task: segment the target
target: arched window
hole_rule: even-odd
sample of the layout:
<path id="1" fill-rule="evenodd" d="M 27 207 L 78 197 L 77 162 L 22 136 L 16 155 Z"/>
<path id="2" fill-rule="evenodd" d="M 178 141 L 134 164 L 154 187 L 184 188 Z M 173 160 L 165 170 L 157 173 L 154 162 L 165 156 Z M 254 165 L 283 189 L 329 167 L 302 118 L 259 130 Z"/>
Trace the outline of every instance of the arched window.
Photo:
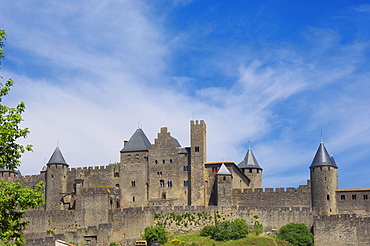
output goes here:
<path id="1" fill-rule="evenodd" d="M 119 177 L 119 173 L 117 172 L 115 172 L 114 175 L 114 177 Z"/>
<path id="2" fill-rule="evenodd" d="M 164 187 L 164 180 L 160 180 L 160 187 Z"/>

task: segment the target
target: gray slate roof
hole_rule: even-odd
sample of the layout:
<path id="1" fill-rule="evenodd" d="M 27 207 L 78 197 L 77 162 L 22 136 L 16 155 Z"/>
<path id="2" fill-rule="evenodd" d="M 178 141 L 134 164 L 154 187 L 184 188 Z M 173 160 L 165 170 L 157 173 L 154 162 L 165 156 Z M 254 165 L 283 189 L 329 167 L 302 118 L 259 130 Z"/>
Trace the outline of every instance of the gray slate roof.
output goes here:
<path id="1" fill-rule="evenodd" d="M 244 160 L 241 161 L 238 165 L 238 167 L 242 169 L 249 168 L 254 168 L 262 170 L 262 169 L 259 165 L 251 149 L 249 148 L 245 156 Z"/>
<path id="2" fill-rule="evenodd" d="M 57 146 L 52 155 L 50 159 L 47 164 L 47 165 L 52 164 L 59 164 L 68 165 L 65 160 L 58 146 Z"/>
<path id="3" fill-rule="evenodd" d="M 217 175 L 231 175 L 230 171 L 228 170 L 224 163 L 223 162 L 218 172 L 217 171 Z"/>
<path id="4" fill-rule="evenodd" d="M 321 142 L 313 160 L 312 164 L 311 164 L 310 168 L 316 166 L 331 166 L 337 168 L 338 168 L 333 157 L 330 157 L 323 143 L 324 142 Z"/>
<path id="5" fill-rule="evenodd" d="M 152 147 L 150 142 L 145 134 L 142 129 L 137 129 L 127 143 L 120 152 L 122 153 L 126 152 L 130 152 L 143 151 L 151 149 Z"/>

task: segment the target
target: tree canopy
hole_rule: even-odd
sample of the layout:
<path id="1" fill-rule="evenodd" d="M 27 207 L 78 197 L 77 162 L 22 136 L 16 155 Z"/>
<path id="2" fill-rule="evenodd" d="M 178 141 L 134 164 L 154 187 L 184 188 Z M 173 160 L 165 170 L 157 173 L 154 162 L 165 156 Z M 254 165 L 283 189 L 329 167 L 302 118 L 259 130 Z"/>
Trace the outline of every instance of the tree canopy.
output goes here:
<path id="1" fill-rule="evenodd" d="M 41 190 L 45 187 L 43 181 L 36 185 L 35 189 L 25 188 L 19 183 L 8 182 L 4 180 L 0 180 L 0 244 L 6 246 L 15 245 L 19 246 L 26 243 L 23 233 L 26 227 L 29 222 L 22 219 L 27 210 L 36 208 L 43 204 L 44 196 Z M 26 151 L 32 151 L 32 145 L 24 146 L 16 142 L 20 138 L 25 138 L 29 132 L 28 128 L 23 129 L 18 126 L 23 120 L 21 115 L 25 109 L 25 105 L 22 101 L 14 108 L 2 104 L 4 96 L 8 95 L 10 89 L 14 84 L 13 80 L 9 79 L 4 83 L 0 82 L 0 168 L 3 171 L 14 171 L 20 164 L 20 156 Z M 4 40 L 6 35 L 5 30 L 0 29 L 0 66 L 1 61 L 4 57 Z"/>
<path id="2" fill-rule="evenodd" d="M 277 236 L 280 239 L 290 242 L 292 245 L 297 246 L 310 246 L 314 245 L 313 243 L 313 239 L 314 239 L 312 234 L 304 223 L 289 223 L 280 228 L 279 232 Z"/>

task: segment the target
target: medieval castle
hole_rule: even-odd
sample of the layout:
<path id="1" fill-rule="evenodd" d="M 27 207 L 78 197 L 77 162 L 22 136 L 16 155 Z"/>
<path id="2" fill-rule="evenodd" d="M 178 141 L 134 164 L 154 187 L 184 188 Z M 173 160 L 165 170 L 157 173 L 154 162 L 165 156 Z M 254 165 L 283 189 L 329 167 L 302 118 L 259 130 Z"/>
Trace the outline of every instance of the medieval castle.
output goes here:
<path id="1" fill-rule="evenodd" d="M 25 187 L 32 188 L 40 181 L 44 181 L 46 185 L 45 194 L 46 202 L 44 207 L 37 210 L 28 211 L 26 219 L 30 221 L 26 235 L 28 239 L 27 245 L 53 245 L 55 238 L 77 242 L 84 245 L 108 245 L 110 241 L 129 245 L 130 241 L 138 239 L 146 226 L 160 224 L 170 231 L 198 231 L 205 225 L 213 223 L 216 216 L 220 220 L 242 217 L 249 223 L 258 218 L 266 231 L 273 231 L 290 222 L 305 223 L 314 233 L 316 245 L 370 245 L 370 189 L 338 189 L 338 166 L 334 160 L 321 142 L 310 166 L 310 180 L 296 188 L 262 188 L 262 169 L 250 148 L 248 149 L 244 159 L 237 164 L 233 162 L 206 162 L 206 125 L 204 121 L 190 121 L 190 147 L 184 147 L 172 136 L 166 127 L 162 127 L 152 145 L 141 128 L 137 129 L 130 139 L 125 142 L 120 154 L 120 163 L 97 167 L 69 168 L 58 146 L 55 150 L 46 166 L 37 175 L 25 176 L 6 170 L 0 170 L 2 179 L 19 182 Z"/>

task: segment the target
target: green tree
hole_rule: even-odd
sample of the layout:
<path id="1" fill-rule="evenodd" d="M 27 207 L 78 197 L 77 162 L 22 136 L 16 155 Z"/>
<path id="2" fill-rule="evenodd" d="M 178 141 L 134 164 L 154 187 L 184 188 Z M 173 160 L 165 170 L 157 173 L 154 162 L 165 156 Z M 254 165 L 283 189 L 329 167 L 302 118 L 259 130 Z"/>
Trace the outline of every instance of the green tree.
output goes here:
<path id="1" fill-rule="evenodd" d="M 167 242 L 168 238 L 168 234 L 165 230 L 164 228 L 156 226 L 156 227 L 151 226 L 145 228 L 144 233 L 141 238 L 147 241 L 148 245 L 152 245 L 151 244 L 154 239 L 157 239 L 160 243 L 161 245 Z"/>
<path id="2" fill-rule="evenodd" d="M 27 210 L 35 208 L 43 204 L 44 197 L 41 191 L 45 187 L 42 182 L 36 185 L 36 189 L 22 188 L 22 184 L 7 182 L 1 179 L 0 184 L 0 244 L 5 246 L 14 245 L 20 246 L 26 243 L 23 234 L 24 230 L 29 222 L 22 220 Z M 16 142 L 20 138 L 25 138 L 29 132 L 28 128 L 23 129 L 18 126 L 23 120 L 21 115 L 25 109 L 25 104 L 22 102 L 14 108 L 6 106 L 2 104 L 3 99 L 9 92 L 14 83 L 10 78 L 4 84 L 0 81 L 0 168 L 5 170 L 14 171 L 20 164 L 20 156 L 26 151 L 32 151 L 32 145 L 24 146 Z M 6 35 L 5 30 L 0 29 L 0 66 L 1 61 L 4 57 L 4 40 Z"/>
<path id="3" fill-rule="evenodd" d="M 313 236 L 304 223 L 290 223 L 281 227 L 277 236 L 280 239 L 285 240 L 296 246 L 309 246 L 314 245 L 313 242 L 314 237 Z"/>
<path id="4" fill-rule="evenodd" d="M 216 226 L 209 226 L 211 225 L 206 226 L 200 231 L 200 235 L 203 236 L 211 236 L 211 238 L 216 240 L 218 241 L 222 241 L 233 240 L 245 237 L 249 232 L 248 226 L 245 220 L 240 218 L 239 218 L 232 221 L 223 221 L 216 224 Z"/>

